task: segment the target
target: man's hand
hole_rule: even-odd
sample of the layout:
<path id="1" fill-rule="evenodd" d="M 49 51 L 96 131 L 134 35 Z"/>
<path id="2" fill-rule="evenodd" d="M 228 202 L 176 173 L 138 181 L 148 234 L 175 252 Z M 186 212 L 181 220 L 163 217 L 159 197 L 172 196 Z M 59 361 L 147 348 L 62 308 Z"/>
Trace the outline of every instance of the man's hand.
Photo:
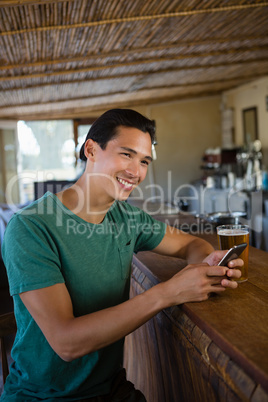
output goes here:
<path id="1" fill-rule="evenodd" d="M 190 302 L 207 300 L 211 293 L 220 293 L 226 290 L 226 288 L 235 289 L 238 285 L 236 281 L 231 281 L 230 278 L 239 279 L 241 272 L 239 269 L 232 269 L 222 266 L 210 265 L 206 262 L 188 265 L 169 280 L 157 286 L 162 287 L 161 294 L 165 303 L 169 306 Z M 220 261 L 225 251 L 216 251 L 212 256 L 206 257 L 211 261 Z M 243 261 L 239 259 L 231 261 L 236 266 L 242 266 Z"/>
<path id="2" fill-rule="evenodd" d="M 227 277 L 233 278 L 235 279 L 239 279 L 241 275 L 241 271 L 240 271 L 239 267 L 242 267 L 244 263 L 242 259 L 240 258 L 239 258 L 231 260 L 228 264 L 228 268 L 226 272 Z M 227 252 L 229 250 L 218 250 L 213 252 L 204 259 L 203 262 L 207 262 L 210 266 L 217 265 Z M 228 286 L 227 282 L 225 280 L 223 286 Z M 239 269 L 234 269 L 237 267 Z"/>

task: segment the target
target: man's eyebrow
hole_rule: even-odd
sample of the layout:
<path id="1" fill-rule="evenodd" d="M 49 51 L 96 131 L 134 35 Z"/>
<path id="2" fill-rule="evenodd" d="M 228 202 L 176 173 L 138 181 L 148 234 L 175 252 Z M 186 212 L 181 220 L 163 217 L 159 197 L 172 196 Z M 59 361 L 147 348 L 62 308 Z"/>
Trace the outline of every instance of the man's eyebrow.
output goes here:
<path id="1" fill-rule="evenodd" d="M 134 150 L 130 148 L 126 147 L 120 147 L 120 148 L 136 155 L 137 155 L 137 151 Z M 144 156 L 144 159 L 146 159 L 150 161 L 151 163 L 153 160 L 151 156 Z"/>

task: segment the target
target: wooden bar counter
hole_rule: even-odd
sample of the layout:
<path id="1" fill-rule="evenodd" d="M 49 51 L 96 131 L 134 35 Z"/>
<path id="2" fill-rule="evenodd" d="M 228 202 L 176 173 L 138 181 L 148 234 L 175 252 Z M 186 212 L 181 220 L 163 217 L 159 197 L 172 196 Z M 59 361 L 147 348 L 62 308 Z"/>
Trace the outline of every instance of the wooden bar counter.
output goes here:
<path id="1" fill-rule="evenodd" d="M 247 282 L 241 283 L 236 290 L 227 290 L 219 295 L 212 295 L 207 301 L 196 303 L 187 303 L 163 311 L 126 338 L 124 363 L 130 380 L 145 394 L 148 402 L 193 402 L 244 401 L 261 402 L 268 401 L 268 253 L 250 246 L 249 255 L 249 278 Z M 133 257 L 133 271 L 131 283 L 131 296 L 137 295 L 161 281 L 167 280 L 185 266 L 185 261 L 157 255 L 151 252 L 142 252 Z M 217 248 L 216 234 L 202 234 L 196 234 L 205 239 Z"/>

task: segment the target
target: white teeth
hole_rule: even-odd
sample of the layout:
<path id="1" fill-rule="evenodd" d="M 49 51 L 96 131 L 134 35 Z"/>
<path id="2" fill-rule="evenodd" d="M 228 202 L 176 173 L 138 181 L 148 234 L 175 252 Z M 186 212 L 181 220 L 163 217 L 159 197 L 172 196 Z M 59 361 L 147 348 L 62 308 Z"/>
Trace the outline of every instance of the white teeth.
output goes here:
<path id="1" fill-rule="evenodd" d="M 120 178 L 117 178 L 118 181 L 125 186 L 129 187 L 133 187 L 133 184 L 130 183 Z"/>

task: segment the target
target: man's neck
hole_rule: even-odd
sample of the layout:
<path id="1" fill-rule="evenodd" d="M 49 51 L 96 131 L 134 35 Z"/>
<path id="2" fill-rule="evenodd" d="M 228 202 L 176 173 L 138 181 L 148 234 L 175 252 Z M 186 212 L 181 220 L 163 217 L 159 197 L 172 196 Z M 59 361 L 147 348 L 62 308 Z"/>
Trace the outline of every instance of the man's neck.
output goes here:
<path id="1" fill-rule="evenodd" d="M 115 200 L 101 200 L 101 197 L 97 196 L 96 192 L 92 191 L 92 188 L 89 189 L 89 183 L 85 183 L 85 181 L 82 176 L 73 186 L 56 194 L 62 204 L 70 210 L 75 214 L 87 222 L 97 224 L 101 223 L 104 219 L 106 214 L 111 206 Z"/>

